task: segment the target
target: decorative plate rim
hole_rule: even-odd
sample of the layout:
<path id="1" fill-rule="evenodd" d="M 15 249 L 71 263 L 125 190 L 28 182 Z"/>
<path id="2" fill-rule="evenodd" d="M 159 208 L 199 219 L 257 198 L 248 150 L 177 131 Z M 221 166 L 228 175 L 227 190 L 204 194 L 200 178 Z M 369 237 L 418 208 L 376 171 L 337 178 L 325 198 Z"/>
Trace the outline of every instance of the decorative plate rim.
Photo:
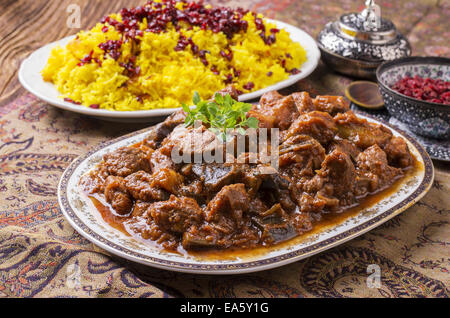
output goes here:
<path id="1" fill-rule="evenodd" d="M 44 89 L 34 89 L 30 83 L 31 79 L 26 74 L 25 69 L 29 66 L 28 64 L 34 61 L 34 56 L 58 44 L 63 44 L 77 35 L 72 35 L 47 44 L 34 51 L 27 57 L 22 62 L 19 68 L 18 75 L 19 81 L 25 89 L 40 99 L 58 108 L 90 116 L 123 119 L 134 119 L 166 116 L 181 108 L 159 108 L 147 110 L 125 111 L 114 111 L 102 109 L 93 109 L 80 105 L 74 105 L 59 98 L 56 99 L 43 93 Z M 281 89 L 287 87 L 308 76 L 317 68 L 320 59 L 321 53 L 314 38 L 305 31 L 293 25 L 277 20 L 266 18 L 266 21 L 274 23 L 280 28 L 284 29 L 288 32 L 294 31 L 304 37 L 307 45 L 300 43 L 306 51 L 308 56 L 308 60 L 300 66 L 300 73 L 290 76 L 286 79 L 256 91 L 244 94 L 239 96 L 239 101 L 247 101 L 259 97 L 264 93 L 273 90 Z"/>
<path id="2" fill-rule="evenodd" d="M 67 195 L 68 190 L 68 182 L 79 164 L 96 152 L 106 147 L 128 138 L 150 131 L 154 126 L 142 129 L 108 141 L 102 142 L 92 148 L 86 153 L 74 159 L 61 176 L 58 186 L 58 202 L 65 218 L 75 229 L 81 235 L 98 246 L 113 254 L 138 263 L 162 269 L 188 273 L 203 274 L 237 274 L 261 271 L 289 264 L 316 254 L 346 242 L 371 230 L 399 214 L 419 201 L 431 188 L 434 178 L 434 166 L 428 154 L 422 146 L 414 139 L 402 130 L 389 124 L 379 120 L 372 116 L 358 114 L 359 116 L 369 118 L 384 125 L 397 132 L 417 149 L 424 165 L 423 178 L 415 190 L 405 198 L 384 212 L 358 225 L 348 229 L 331 237 L 308 246 L 290 251 L 276 256 L 249 261 L 236 264 L 214 263 L 195 264 L 168 260 L 143 254 L 121 246 L 97 234 L 84 223 L 70 205 Z"/>

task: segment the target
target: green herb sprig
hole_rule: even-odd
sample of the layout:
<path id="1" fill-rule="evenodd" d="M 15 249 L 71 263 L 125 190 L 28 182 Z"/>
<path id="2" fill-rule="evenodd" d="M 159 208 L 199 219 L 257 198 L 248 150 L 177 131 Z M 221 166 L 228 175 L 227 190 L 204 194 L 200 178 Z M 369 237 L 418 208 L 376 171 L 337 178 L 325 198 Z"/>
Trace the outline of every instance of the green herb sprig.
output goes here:
<path id="1" fill-rule="evenodd" d="M 185 124 L 186 127 L 193 126 L 195 122 L 199 120 L 204 124 L 210 125 L 208 129 L 224 142 L 229 141 L 231 137 L 227 132 L 230 129 L 235 129 L 244 136 L 246 128 L 258 128 L 259 121 L 254 117 L 247 118 L 246 113 L 251 109 L 252 104 L 245 103 L 234 100 L 228 93 L 224 96 L 218 93 L 214 94 L 214 101 L 202 101 L 197 91 L 195 92 L 193 98 L 193 102 L 196 107 L 192 109 L 184 103 L 182 105 L 183 110 L 187 113 Z"/>

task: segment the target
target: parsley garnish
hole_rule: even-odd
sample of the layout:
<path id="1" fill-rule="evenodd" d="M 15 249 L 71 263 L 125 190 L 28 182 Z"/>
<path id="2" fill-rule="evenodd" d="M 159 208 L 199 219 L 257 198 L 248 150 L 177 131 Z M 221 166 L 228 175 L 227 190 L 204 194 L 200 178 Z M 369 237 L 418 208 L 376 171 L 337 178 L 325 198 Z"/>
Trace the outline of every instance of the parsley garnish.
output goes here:
<path id="1" fill-rule="evenodd" d="M 187 113 L 185 124 L 186 127 L 193 126 L 196 120 L 198 120 L 207 125 L 210 125 L 208 129 L 224 142 L 229 141 L 231 136 L 227 132 L 231 129 L 235 129 L 243 136 L 246 128 L 258 128 L 258 119 L 251 117 L 247 118 L 246 113 L 251 109 L 252 104 L 245 103 L 234 100 L 228 93 L 224 96 L 218 93 L 214 94 L 214 101 L 202 101 L 197 91 L 195 92 L 193 98 L 193 102 L 196 107 L 192 109 L 184 103 L 182 105 L 183 110 Z"/>

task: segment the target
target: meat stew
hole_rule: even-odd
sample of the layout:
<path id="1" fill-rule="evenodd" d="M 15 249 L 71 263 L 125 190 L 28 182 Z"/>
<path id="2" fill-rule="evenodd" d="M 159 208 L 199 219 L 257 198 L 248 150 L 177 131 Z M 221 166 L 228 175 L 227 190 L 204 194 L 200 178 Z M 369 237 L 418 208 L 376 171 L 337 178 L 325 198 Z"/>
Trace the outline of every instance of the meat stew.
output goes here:
<path id="1" fill-rule="evenodd" d="M 145 240 L 150 240 L 169 250 L 183 249 L 187 251 L 204 250 L 246 249 L 277 244 L 311 231 L 323 218 L 349 210 L 365 200 L 390 187 L 413 167 L 415 161 L 404 138 L 393 136 L 391 131 L 384 126 L 371 123 L 353 113 L 344 99 L 338 96 L 317 96 L 313 98 L 306 92 L 283 96 L 277 92 L 268 92 L 261 97 L 259 105 L 255 105 L 246 115 L 259 119 L 259 128 L 279 128 L 278 171 L 269 174 L 260 172 L 267 164 L 258 162 L 192 163 L 175 163 L 171 156 L 172 149 L 183 144 L 189 134 L 200 128 L 184 127 L 186 113 L 178 111 L 156 126 L 141 143 L 118 149 L 104 156 L 100 164 L 81 178 L 80 184 L 87 195 L 108 206 L 109 217 L 124 230 Z M 203 150 L 210 147 L 211 139 L 205 138 L 207 144 L 201 146 Z M 207 126 L 199 129 L 207 133 Z"/>

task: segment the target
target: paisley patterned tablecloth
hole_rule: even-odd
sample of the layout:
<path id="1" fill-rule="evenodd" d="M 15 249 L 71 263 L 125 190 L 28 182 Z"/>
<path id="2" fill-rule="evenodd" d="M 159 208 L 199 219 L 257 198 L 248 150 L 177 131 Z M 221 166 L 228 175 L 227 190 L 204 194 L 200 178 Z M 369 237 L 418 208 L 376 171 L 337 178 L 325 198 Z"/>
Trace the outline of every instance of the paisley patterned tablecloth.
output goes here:
<path id="1" fill-rule="evenodd" d="M 62 216 L 56 198 L 56 186 L 62 172 L 73 159 L 97 143 L 145 127 L 137 124 L 114 124 L 59 110 L 40 101 L 30 95 L 23 95 L 7 105 L 0 105 L 0 297 L 54 297 L 58 296 L 95 297 L 361 297 L 449 297 L 450 267 L 450 170 L 448 165 L 436 162 L 436 181 L 428 194 L 413 207 L 374 230 L 345 244 L 310 258 L 279 268 L 258 273 L 235 276 L 205 276 L 176 273 L 142 266 L 110 255 L 78 235 Z M 385 13 L 410 40 L 416 55 L 437 55 L 450 56 L 448 40 L 450 36 L 450 5 L 448 1 L 378 1 Z M 315 35 L 325 23 L 342 13 L 361 9 L 363 1 L 344 1 L 245 0 L 241 1 L 214 1 L 223 4 L 240 5 L 296 25 Z M 307 90 L 314 94 L 342 94 L 344 86 L 352 80 L 335 74 L 321 64 L 309 78 L 283 91 Z M 381 286 L 369 288 L 367 284 L 367 266 L 377 264 L 381 270 Z"/>

